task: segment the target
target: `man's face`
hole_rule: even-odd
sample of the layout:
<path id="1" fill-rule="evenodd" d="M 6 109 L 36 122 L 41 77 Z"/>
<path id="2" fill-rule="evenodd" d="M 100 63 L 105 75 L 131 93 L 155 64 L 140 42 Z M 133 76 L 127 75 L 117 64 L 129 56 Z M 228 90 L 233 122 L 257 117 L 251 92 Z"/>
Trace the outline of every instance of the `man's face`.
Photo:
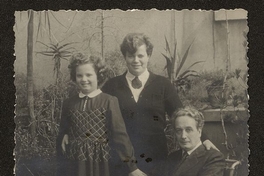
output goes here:
<path id="1" fill-rule="evenodd" d="M 146 50 L 146 45 L 144 44 L 139 47 L 138 47 L 136 52 L 133 54 L 127 52 L 125 58 L 126 62 L 129 72 L 135 76 L 138 76 L 142 74 L 147 68 L 148 63 L 149 59 L 149 55 L 148 57 Z"/>
<path id="2" fill-rule="evenodd" d="M 197 129 L 197 122 L 192 118 L 188 116 L 179 116 L 175 121 L 176 137 L 178 142 L 180 146 L 183 150 L 188 151 L 192 150 L 200 141 L 201 133 L 201 129 Z"/>

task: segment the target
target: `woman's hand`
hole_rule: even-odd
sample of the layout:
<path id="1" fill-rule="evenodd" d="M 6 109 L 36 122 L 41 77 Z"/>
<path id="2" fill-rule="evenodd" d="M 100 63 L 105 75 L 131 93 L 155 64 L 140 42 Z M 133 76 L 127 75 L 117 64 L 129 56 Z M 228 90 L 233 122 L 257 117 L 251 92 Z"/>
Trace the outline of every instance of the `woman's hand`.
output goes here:
<path id="1" fill-rule="evenodd" d="M 218 151 L 220 150 L 209 140 L 205 140 L 203 143 L 203 144 L 207 150 L 210 150 L 212 148 Z"/>
<path id="2" fill-rule="evenodd" d="M 129 175 L 127 176 L 147 176 L 147 174 L 146 174 L 140 170 L 138 169 L 134 170 L 133 172 L 129 173 Z"/>
<path id="3" fill-rule="evenodd" d="M 65 151 L 66 153 L 66 146 L 69 142 L 68 135 L 64 135 L 61 146 L 64 153 Z"/>

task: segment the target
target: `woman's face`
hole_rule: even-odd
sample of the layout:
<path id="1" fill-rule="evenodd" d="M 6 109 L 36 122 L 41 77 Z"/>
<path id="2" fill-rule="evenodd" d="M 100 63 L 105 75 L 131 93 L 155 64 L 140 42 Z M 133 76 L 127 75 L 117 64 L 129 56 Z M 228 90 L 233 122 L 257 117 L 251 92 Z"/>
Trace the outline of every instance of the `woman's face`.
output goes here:
<path id="1" fill-rule="evenodd" d="M 92 65 L 93 64 L 84 64 L 76 67 L 76 83 L 79 88 L 83 94 L 88 94 L 92 92 L 97 89 L 98 85 L 97 76 L 95 71 Z"/>
<path id="2" fill-rule="evenodd" d="M 146 51 L 146 45 L 144 44 L 139 47 L 138 47 L 136 52 L 133 54 L 127 52 L 125 58 L 126 62 L 129 72 L 133 74 L 134 76 L 138 76 L 142 74 L 147 68 L 148 63 L 149 59 L 149 57 Z"/>

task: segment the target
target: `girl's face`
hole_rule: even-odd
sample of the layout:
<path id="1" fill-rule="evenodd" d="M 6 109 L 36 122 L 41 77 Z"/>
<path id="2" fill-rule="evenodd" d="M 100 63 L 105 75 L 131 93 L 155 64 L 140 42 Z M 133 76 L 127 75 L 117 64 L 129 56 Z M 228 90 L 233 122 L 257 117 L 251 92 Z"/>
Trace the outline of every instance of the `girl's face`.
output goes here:
<path id="1" fill-rule="evenodd" d="M 83 94 L 88 94 L 92 92 L 97 89 L 98 85 L 97 76 L 95 71 L 92 65 L 93 64 L 84 64 L 76 67 L 76 83 L 79 88 Z"/>

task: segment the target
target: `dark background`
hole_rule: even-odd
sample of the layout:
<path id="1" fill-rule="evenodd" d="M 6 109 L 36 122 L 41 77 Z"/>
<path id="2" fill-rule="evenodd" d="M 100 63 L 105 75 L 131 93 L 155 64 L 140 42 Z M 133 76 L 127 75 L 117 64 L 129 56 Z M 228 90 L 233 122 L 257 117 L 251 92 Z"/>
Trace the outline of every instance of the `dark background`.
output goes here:
<path id="1" fill-rule="evenodd" d="M 0 175 L 6 176 L 12 175 L 15 162 L 13 159 L 14 139 L 14 130 L 15 126 L 13 118 L 14 114 L 15 95 L 13 64 L 15 60 L 14 54 L 14 43 L 15 41 L 13 29 L 14 21 L 14 11 L 22 11 L 30 9 L 37 10 L 75 10 L 116 9 L 120 9 L 124 10 L 131 9 L 139 9 L 141 10 L 155 8 L 159 10 L 170 9 L 174 9 L 178 10 L 185 9 L 189 9 L 218 10 L 222 8 L 229 9 L 242 8 L 248 11 L 248 21 L 249 29 L 248 38 L 249 76 L 249 91 L 250 98 L 249 102 L 250 118 L 249 122 L 250 138 L 249 142 L 250 146 L 250 155 L 249 159 L 250 165 L 250 176 L 263 175 L 264 171 L 264 163 L 263 159 L 264 151 L 264 105 L 263 97 L 264 75 L 264 46 L 264 1 L 258 0 L 238 0 L 234 1 L 222 0 L 192 0 L 175 0 L 167 1 L 161 0 L 155 1 L 138 1 L 132 0 L 128 1 L 120 0 L 88 0 L 84 1 L 74 0 L 58 0 L 54 2 L 54 0 L 39 0 L 29 1 L 1 0 L 0 3 L 0 75 L 0 149 Z"/>

